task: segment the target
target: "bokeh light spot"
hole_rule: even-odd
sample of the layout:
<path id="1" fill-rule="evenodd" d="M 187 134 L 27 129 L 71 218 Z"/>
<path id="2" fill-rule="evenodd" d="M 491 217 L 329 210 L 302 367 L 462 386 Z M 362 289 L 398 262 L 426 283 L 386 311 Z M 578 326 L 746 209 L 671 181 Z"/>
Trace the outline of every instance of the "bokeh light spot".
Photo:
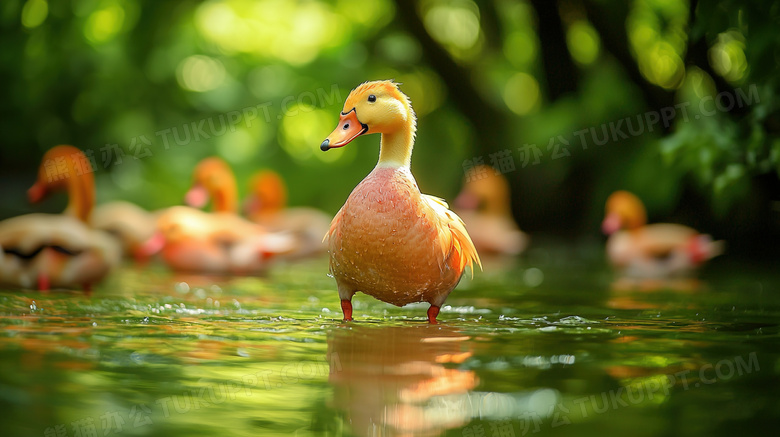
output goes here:
<path id="1" fill-rule="evenodd" d="M 31 29 L 37 27 L 44 22 L 48 14 L 48 3 L 44 0 L 29 0 L 24 6 L 22 11 L 21 22 L 26 28 Z"/>
<path id="2" fill-rule="evenodd" d="M 206 40 L 213 43 L 226 54 L 249 53 L 261 58 L 270 58 L 277 59 L 296 66 L 304 65 L 314 60 L 323 49 L 341 46 L 347 38 L 351 29 L 351 22 L 341 15 L 334 12 L 332 6 L 321 2 L 277 0 L 261 0 L 252 3 L 236 0 L 215 0 L 202 3 L 195 12 L 195 27 Z"/>
<path id="3" fill-rule="evenodd" d="M 475 3 L 469 0 L 459 0 L 447 2 L 434 2 L 426 10 L 424 7 L 424 25 L 432 37 L 448 49 L 450 53 L 459 58 L 467 58 L 478 45 L 480 34 L 479 10 Z"/>
<path id="4" fill-rule="evenodd" d="M 225 80 L 225 68 L 219 60 L 203 55 L 193 55 L 183 60 L 177 69 L 177 78 L 179 83 L 183 88 L 191 91 L 200 92 L 208 91 L 217 88 Z"/>
<path id="5" fill-rule="evenodd" d="M 400 32 L 395 32 L 379 40 L 377 45 L 379 50 L 383 57 L 389 60 L 402 63 L 413 63 L 418 62 L 422 54 L 422 51 L 418 41 L 407 34 Z"/>
<path id="6" fill-rule="evenodd" d="M 242 128 L 219 137 L 216 146 L 217 154 L 232 164 L 242 164 L 255 157 L 264 141 L 259 141 L 248 131 Z M 262 123 L 256 123 L 261 126 L 267 126 Z"/>
<path id="7" fill-rule="evenodd" d="M 355 153 L 353 144 L 348 146 L 327 152 L 320 151 L 319 146 L 326 136 L 335 128 L 337 121 L 332 111 L 318 109 L 306 104 L 296 103 L 288 108 L 280 126 L 280 142 L 284 150 L 296 161 L 307 162 L 313 159 L 324 162 L 332 162 L 339 161 L 344 162 L 354 160 Z"/>
<path id="8" fill-rule="evenodd" d="M 584 65 L 590 64 L 596 60 L 599 53 L 600 41 L 598 35 L 591 25 L 585 21 L 579 20 L 570 25 L 567 32 L 567 41 L 570 52 L 574 60 Z"/>
<path id="9" fill-rule="evenodd" d="M 525 115 L 537 108 L 540 102 L 540 91 L 538 81 L 532 76 L 526 73 L 520 72 L 511 77 L 506 83 L 503 94 L 503 98 L 507 106 L 510 110 L 519 115 Z"/>
<path id="10" fill-rule="evenodd" d="M 544 280 L 544 273 L 540 269 L 533 267 L 526 269 L 523 273 L 523 282 L 529 287 L 536 287 L 540 285 Z"/>
<path id="11" fill-rule="evenodd" d="M 479 33 L 479 19 L 470 9 L 440 5 L 430 9 L 426 15 L 425 20 L 426 25 L 433 33 L 437 40 L 451 44 L 459 48 L 464 49 L 470 48 L 476 43 Z"/>
<path id="12" fill-rule="evenodd" d="M 530 31 L 524 30 L 518 30 L 509 34 L 504 43 L 504 54 L 509 61 L 517 68 L 526 69 L 532 64 L 536 57 L 537 51 L 537 43 L 534 35 Z"/>
<path id="13" fill-rule="evenodd" d="M 737 82 L 744 78 L 748 70 L 748 64 L 745 53 L 745 47 L 744 36 L 738 31 L 732 30 L 718 35 L 718 39 L 709 52 L 710 61 L 713 68 L 719 74 L 730 82 Z"/>
<path id="14" fill-rule="evenodd" d="M 351 20 L 365 26 L 375 26 L 383 24 L 390 21 L 394 15 L 393 3 L 386 1 L 371 1 L 367 2 L 363 0 L 338 0 L 336 3 L 336 12 L 342 15 L 348 16 Z"/>
<path id="15" fill-rule="evenodd" d="M 673 89 L 679 86 L 684 78 L 685 69 L 682 60 L 674 48 L 668 43 L 664 41 L 658 41 L 649 48 L 650 49 L 640 54 L 639 63 L 641 73 L 651 82 L 668 89 Z"/>
<path id="16" fill-rule="evenodd" d="M 631 11 L 626 21 L 627 30 L 631 45 L 639 66 L 640 72 L 650 82 L 668 89 L 676 89 L 682 84 L 685 76 L 685 68 L 682 59 L 687 43 L 688 10 L 685 2 L 676 2 L 664 0 L 638 0 L 633 3 Z"/>
<path id="17" fill-rule="evenodd" d="M 418 118 L 422 117 L 440 107 L 444 100 L 445 90 L 438 76 L 433 72 L 426 70 L 419 70 L 413 73 L 396 76 L 398 82 L 402 84 L 401 88 L 410 98 L 413 103 L 413 108 Z"/>
<path id="18" fill-rule="evenodd" d="M 705 96 L 710 96 L 716 93 L 716 88 L 713 80 L 708 74 L 697 67 L 690 67 L 686 73 L 686 77 L 685 81 L 689 84 L 695 95 L 700 99 Z"/>
<path id="19" fill-rule="evenodd" d="M 88 18 L 84 30 L 84 35 L 90 43 L 97 44 L 103 43 L 112 39 L 122 28 L 125 17 L 125 11 L 120 4 L 114 1 L 108 1 L 103 3 L 104 7 L 93 12 Z"/>

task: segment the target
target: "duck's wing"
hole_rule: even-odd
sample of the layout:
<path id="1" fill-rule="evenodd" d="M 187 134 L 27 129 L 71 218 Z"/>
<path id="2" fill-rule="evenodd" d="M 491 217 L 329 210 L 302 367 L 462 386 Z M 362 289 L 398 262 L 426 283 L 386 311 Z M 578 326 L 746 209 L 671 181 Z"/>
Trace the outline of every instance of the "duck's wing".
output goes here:
<path id="1" fill-rule="evenodd" d="M 342 218 L 343 212 L 343 206 L 337 213 L 332 220 L 329 229 L 323 237 L 322 242 L 324 242 L 327 240 L 331 240 L 340 224 Z"/>
<path id="2" fill-rule="evenodd" d="M 22 256 L 33 256 L 39 252 L 42 247 L 50 246 L 59 248 L 65 253 L 73 255 L 86 251 L 91 251 L 99 256 L 111 266 L 118 264 L 121 254 L 121 248 L 107 233 L 89 228 L 81 221 L 71 216 L 52 214 L 29 214 L 11 218 L 0 222 L 0 247 L 5 251 L 11 251 Z"/>
<path id="3" fill-rule="evenodd" d="M 436 227 L 439 233 L 440 252 L 439 264 L 442 268 L 451 257 L 455 257 L 456 262 L 455 264 L 462 273 L 467 265 L 472 268 L 472 276 L 475 263 L 482 269 L 481 262 L 475 247 L 468 233 L 462 220 L 454 212 L 450 211 L 448 205 L 443 199 L 433 196 L 422 194 L 422 199 L 435 214 L 435 218 L 438 222 Z"/>
<path id="4" fill-rule="evenodd" d="M 28 214 L 11 218 L 0 222 L 0 245 L 6 248 L 12 248 L 25 253 L 31 252 L 43 246 L 59 246 L 72 251 L 81 251 L 89 248 L 93 238 L 93 232 L 79 220 L 71 216 L 52 214 Z"/>
<path id="5" fill-rule="evenodd" d="M 697 264 L 722 254 L 725 248 L 725 242 L 712 240 L 711 236 L 699 232 L 684 225 L 661 223 L 648 225 L 642 228 L 639 233 L 639 247 L 646 253 L 653 255 L 664 255 L 674 251 L 681 251 L 689 254 L 692 260 Z"/>
<path id="6" fill-rule="evenodd" d="M 91 214 L 89 223 L 92 228 L 104 230 L 116 234 L 123 242 L 127 246 L 133 246 L 138 245 L 152 237 L 156 229 L 156 218 L 146 211 L 134 204 L 123 201 L 113 201 L 96 206 Z"/>
<path id="7" fill-rule="evenodd" d="M 695 237 L 699 232 L 689 227 L 677 224 L 658 223 L 644 226 L 633 233 L 637 246 L 643 253 L 654 256 L 663 256 L 675 250 L 685 250 L 691 238 Z"/>

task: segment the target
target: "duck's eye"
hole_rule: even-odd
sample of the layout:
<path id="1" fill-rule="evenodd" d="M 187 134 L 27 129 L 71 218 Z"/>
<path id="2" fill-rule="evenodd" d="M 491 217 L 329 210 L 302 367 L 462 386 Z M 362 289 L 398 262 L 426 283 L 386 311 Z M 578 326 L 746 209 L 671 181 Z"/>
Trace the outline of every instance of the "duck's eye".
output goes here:
<path id="1" fill-rule="evenodd" d="M 374 95 L 369 95 L 368 97 L 368 101 L 373 103 L 374 102 L 376 101 L 376 96 Z"/>
<path id="2" fill-rule="evenodd" d="M 343 130 L 345 130 L 349 129 L 350 124 L 349 123 L 346 123 L 345 125 L 344 123 Z"/>

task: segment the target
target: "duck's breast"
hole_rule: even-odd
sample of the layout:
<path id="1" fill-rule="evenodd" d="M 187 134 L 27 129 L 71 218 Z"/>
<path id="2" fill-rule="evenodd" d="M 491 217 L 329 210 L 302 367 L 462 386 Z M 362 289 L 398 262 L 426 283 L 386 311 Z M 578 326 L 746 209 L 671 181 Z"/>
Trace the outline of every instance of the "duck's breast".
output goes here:
<path id="1" fill-rule="evenodd" d="M 459 278 L 446 263 L 441 265 L 441 245 L 438 241 L 440 221 L 433 210 L 423 201 L 416 183 L 408 169 L 377 168 L 355 188 L 342 209 L 336 227 L 332 230 L 329 245 L 331 256 L 331 270 L 337 279 L 359 290 L 391 303 L 400 304 L 429 299 L 430 294 L 444 290 L 448 293 Z"/>

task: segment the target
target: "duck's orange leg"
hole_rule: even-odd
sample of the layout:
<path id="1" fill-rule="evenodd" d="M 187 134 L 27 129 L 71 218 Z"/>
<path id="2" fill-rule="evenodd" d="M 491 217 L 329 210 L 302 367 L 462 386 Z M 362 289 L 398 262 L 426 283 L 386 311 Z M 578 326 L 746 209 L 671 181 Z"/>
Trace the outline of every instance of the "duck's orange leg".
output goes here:
<path id="1" fill-rule="evenodd" d="M 353 311 L 351 300 L 347 299 L 342 299 L 341 302 L 341 306 L 344 316 L 344 321 L 352 321 L 353 319 L 352 315 Z"/>
<path id="2" fill-rule="evenodd" d="M 37 282 L 37 287 L 39 291 L 46 292 L 50 291 L 50 282 L 49 277 L 45 274 L 42 273 L 38 275 Z"/>
<path id="3" fill-rule="evenodd" d="M 87 283 L 83 284 L 83 290 L 86 296 L 88 297 L 92 295 L 93 288 L 92 283 Z"/>
<path id="4" fill-rule="evenodd" d="M 436 319 L 439 313 L 440 309 L 440 307 L 435 305 L 431 305 L 427 312 L 429 324 L 438 324 L 438 323 Z"/>

